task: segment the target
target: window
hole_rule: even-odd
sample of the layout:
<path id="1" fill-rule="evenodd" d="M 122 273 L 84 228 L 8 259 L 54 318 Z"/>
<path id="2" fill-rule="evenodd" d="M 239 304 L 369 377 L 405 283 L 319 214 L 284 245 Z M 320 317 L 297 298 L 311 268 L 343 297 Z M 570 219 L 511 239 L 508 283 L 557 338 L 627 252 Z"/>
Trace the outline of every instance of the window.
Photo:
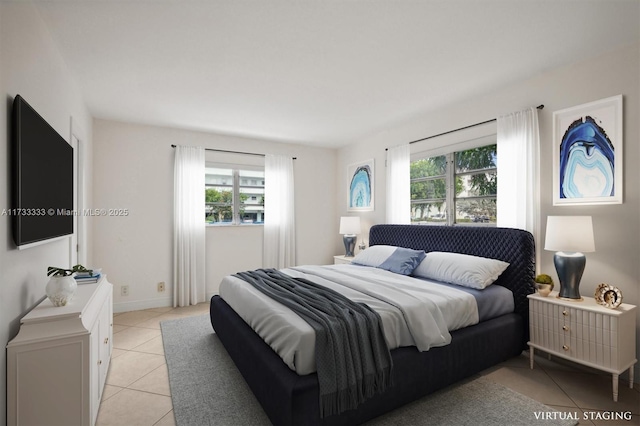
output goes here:
<path id="1" fill-rule="evenodd" d="M 233 225 L 262 224 L 264 220 L 264 170 L 253 169 L 228 168 L 217 165 L 208 165 L 205 169 L 205 220 L 208 225 Z"/>
<path id="2" fill-rule="evenodd" d="M 495 225 L 497 216 L 496 198 L 497 188 L 497 146 L 494 144 L 420 159 L 411 163 L 410 175 L 411 189 L 411 221 L 416 224 L 441 224 L 445 225 L 462 224 L 471 224 L 475 225 L 486 224 Z"/>

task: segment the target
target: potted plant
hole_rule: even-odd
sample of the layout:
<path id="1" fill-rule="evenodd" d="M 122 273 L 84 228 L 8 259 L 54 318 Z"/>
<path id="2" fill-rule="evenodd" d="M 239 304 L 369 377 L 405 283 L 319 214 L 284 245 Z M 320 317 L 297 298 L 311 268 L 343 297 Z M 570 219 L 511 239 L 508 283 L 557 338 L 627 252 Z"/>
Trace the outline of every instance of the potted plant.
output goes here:
<path id="1" fill-rule="evenodd" d="M 546 274 L 540 274 L 535 277 L 535 281 L 537 289 L 538 289 L 538 293 L 545 297 L 549 295 L 552 290 L 553 290 L 554 284 L 552 277 Z"/>
<path id="2" fill-rule="evenodd" d="M 56 307 L 65 306 L 70 302 L 77 288 L 76 280 L 73 278 L 73 274 L 77 272 L 92 272 L 79 264 L 69 269 L 48 266 L 47 274 L 50 278 L 49 282 L 47 283 L 45 291 L 48 298 Z"/>

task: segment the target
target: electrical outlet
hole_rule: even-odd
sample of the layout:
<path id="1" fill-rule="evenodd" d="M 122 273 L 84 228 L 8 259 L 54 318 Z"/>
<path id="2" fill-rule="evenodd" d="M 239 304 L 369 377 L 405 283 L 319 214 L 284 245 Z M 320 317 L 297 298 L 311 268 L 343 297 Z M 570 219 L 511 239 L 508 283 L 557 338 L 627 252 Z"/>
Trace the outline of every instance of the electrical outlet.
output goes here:
<path id="1" fill-rule="evenodd" d="M 129 294 L 129 287 L 128 285 L 124 285 L 122 286 L 121 287 L 121 296 L 128 296 Z"/>
<path id="2" fill-rule="evenodd" d="M 157 285 L 157 291 L 160 292 L 164 292 L 165 290 L 165 282 L 159 282 Z"/>

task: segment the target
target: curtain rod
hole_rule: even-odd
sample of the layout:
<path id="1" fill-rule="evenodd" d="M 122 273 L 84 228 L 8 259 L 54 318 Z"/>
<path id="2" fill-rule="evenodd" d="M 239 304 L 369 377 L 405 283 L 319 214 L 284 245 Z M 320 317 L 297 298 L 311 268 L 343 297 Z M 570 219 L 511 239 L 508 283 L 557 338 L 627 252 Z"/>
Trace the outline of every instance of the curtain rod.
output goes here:
<path id="1" fill-rule="evenodd" d="M 409 144 L 412 144 L 430 139 L 445 135 L 463 130 L 481 125 L 486 124 L 493 122 L 497 120 L 497 118 L 492 119 L 477 123 L 466 126 L 452 130 L 441 133 L 423 138 L 409 142 Z M 538 110 L 542 110 L 544 107 L 544 103 L 536 107 Z M 388 152 L 388 147 L 384 150 Z"/>
<path id="2" fill-rule="evenodd" d="M 228 153 L 240 154 L 247 155 L 260 156 L 265 157 L 266 154 L 247 152 L 228 150 L 218 149 L 204 148 L 205 151 L 223 152 Z M 177 146 L 173 143 L 170 147 L 174 148 Z M 293 161 L 297 159 L 297 157 L 292 157 Z"/>

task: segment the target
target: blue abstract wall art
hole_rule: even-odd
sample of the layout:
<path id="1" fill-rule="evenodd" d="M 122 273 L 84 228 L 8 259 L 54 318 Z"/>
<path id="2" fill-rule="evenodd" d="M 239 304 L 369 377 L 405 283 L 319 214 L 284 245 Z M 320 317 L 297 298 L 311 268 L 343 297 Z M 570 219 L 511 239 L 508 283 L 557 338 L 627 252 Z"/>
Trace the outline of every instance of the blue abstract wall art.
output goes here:
<path id="1" fill-rule="evenodd" d="M 371 172 L 368 166 L 360 166 L 352 177 L 349 192 L 350 190 L 350 207 L 366 207 L 370 205 L 371 199 Z"/>
<path id="2" fill-rule="evenodd" d="M 368 161 L 348 166 L 349 185 L 348 190 L 348 211 L 362 211 L 373 210 L 374 206 L 374 189 L 373 159 Z"/>
<path id="3" fill-rule="evenodd" d="M 592 117 L 587 116 L 573 122 L 564 134 L 560 147 L 560 198 L 607 197 L 614 195 L 615 179 L 614 147 L 604 130 L 595 121 Z"/>
<path id="4" fill-rule="evenodd" d="M 553 152 L 553 205 L 622 204 L 623 185 L 622 176 L 623 155 L 622 132 L 622 95 L 612 97 L 554 112 L 553 133 L 554 137 Z"/>

